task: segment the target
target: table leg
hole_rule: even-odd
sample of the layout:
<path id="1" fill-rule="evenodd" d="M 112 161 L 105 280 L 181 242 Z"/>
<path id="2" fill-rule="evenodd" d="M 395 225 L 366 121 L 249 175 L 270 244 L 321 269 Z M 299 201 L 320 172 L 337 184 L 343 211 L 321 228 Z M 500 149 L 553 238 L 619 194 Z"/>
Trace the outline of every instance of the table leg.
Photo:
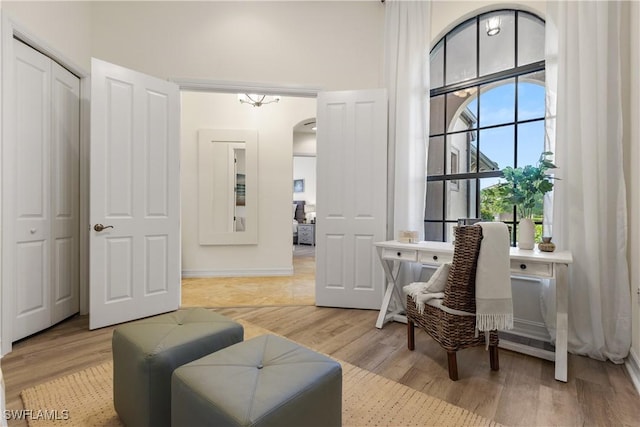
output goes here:
<path id="1" fill-rule="evenodd" d="M 378 248 L 380 259 L 387 281 L 387 285 L 383 299 L 382 304 L 376 323 L 376 328 L 381 329 L 386 321 L 387 315 L 392 299 L 397 296 L 396 284 L 396 280 L 400 267 L 399 262 L 395 263 L 392 271 L 391 264 L 395 262 L 382 259 L 380 255 L 380 249 Z"/>
<path id="2" fill-rule="evenodd" d="M 555 355 L 555 379 L 560 381 L 567 382 L 568 358 L 568 264 L 556 264 L 556 332 Z"/>

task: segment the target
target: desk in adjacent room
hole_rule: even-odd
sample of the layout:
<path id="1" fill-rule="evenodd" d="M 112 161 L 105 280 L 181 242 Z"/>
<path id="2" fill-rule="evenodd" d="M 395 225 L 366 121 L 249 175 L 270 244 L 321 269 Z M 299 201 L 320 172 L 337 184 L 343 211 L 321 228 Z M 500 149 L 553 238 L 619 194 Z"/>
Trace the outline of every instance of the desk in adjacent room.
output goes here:
<path id="1" fill-rule="evenodd" d="M 537 250 L 522 250 L 512 247 L 510 251 L 511 275 L 517 276 L 531 277 L 556 280 L 556 330 L 555 353 L 504 340 L 500 340 L 500 347 L 544 358 L 555 362 L 555 379 L 567 382 L 567 368 L 568 354 L 567 350 L 568 328 L 568 265 L 572 263 L 572 255 L 569 251 L 541 252 Z M 387 284 L 380 313 L 376 323 L 376 328 L 382 328 L 385 323 L 392 321 L 406 322 L 401 285 L 396 283 L 401 264 L 405 262 L 436 266 L 453 260 L 453 244 L 445 242 L 402 243 L 397 241 L 376 242 L 375 245 L 387 279 Z"/>

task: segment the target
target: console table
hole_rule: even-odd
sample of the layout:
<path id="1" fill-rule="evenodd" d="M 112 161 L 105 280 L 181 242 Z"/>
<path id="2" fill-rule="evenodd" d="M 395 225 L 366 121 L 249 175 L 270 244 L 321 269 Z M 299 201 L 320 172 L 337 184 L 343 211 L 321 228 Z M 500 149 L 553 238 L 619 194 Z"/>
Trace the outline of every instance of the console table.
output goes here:
<path id="1" fill-rule="evenodd" d="M 555 380 L 567 382 L 568 298 L 568 266 L 573 260 L 571 252 L 567 251 L 543 252 L 537 250 L 522 250 L 512 247 L 510 251 L 511 276 L 521 276 L 556 280 L 556 329 L 555 352 L 544 350 L 505 340 L 500 340 L 500 347 L 546 359 L 555 362 Z M 385 323 L 392 321 L 406 322 L 402 290 L 396 281 L 402 263 L 415 263 L 434 266 L 453 261 L 453 244 L 446 242 L 437 242 L 401 243 L 396 240 L 374 243 L 387 280 L 386 288 L 380 312 L 376 324 L 376 328 L 382 328 Z"/>

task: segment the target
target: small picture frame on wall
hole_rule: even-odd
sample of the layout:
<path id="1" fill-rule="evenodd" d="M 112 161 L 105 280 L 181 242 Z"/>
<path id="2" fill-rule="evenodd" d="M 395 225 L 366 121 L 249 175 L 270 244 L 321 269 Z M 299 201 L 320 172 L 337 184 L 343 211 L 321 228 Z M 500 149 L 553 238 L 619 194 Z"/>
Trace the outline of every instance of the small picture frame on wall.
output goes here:
<path id="1" fill-rule="evenodd" d="M 304 192 L 304 179 L 297 179 L 293 180 L 293 192 L 296 193 Z"/>

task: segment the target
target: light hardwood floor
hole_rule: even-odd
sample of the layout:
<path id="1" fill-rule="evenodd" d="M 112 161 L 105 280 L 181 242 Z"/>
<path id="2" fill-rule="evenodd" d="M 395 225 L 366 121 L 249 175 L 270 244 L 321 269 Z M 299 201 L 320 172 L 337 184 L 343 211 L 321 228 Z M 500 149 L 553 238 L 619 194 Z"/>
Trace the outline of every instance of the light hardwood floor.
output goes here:
<path id="1" fill-rule="evenodd" d="M 500 371 L 490 371 L 488 352 L 479 347 L 459 351 L 458 358 L 460 381 L 449 381 L 446 364 L 446 353 L 422 331 L 416 331 L 416 350 L 412 352 L 406 348 L 406 325 L 397 323 L 388 324 L 382 329 L 375 329 L 376 311 L 289 305 L 285 306 L 221 308 L 215 310 L 233 319 L 243 319 L 308 346 L 485 416 L 505 425 L 522 426 L 640 426 L 640 398 L 633 386 L 624 366 L 573 355 L 569 355 L 569 378 L 567 383 L 554 381 L 554 363 L 505 350 L 500 350 Z M 22 389 L 111 359 L 111 327 L 88 332 L 88 317 L 76 316 L 52 328 L 14 345 L 14 351 L 1 360 L 5 380 L 8 409 L 22 408 L 19 394 Z M 13 422 L 9 425 L 24 425 Z"/>

